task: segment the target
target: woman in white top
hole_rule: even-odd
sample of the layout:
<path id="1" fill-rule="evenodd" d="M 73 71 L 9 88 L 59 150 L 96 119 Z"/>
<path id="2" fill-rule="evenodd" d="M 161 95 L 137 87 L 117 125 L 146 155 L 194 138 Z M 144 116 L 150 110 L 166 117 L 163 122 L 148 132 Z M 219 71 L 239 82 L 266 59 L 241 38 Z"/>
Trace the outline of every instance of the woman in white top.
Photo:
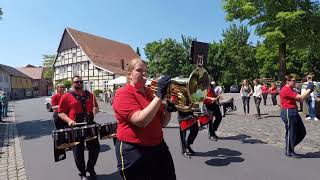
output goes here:
<path id="1" fill-rule="evenodd" d="M 253 80 L 254 87 L 254 91 L 253 95 L 255 104 L 257 111 L 257 118 L 259 119 L 261 118 L 260 109 L 260 105 L 262 97 L 262 91 L 259 79 L 254 79 L 256 80 Z"/>
<path id="2" fill-rule="evenodd" d="M 244 112 L 245 116 L 247 113 L 249 116 L 249 108 L 250 96 L 251 96 L 253 91 L 252 90 L 251 86 L 249 84 L 247 79 L 244 79 L 241 87 L 240 94 L 242 98 Z"/>

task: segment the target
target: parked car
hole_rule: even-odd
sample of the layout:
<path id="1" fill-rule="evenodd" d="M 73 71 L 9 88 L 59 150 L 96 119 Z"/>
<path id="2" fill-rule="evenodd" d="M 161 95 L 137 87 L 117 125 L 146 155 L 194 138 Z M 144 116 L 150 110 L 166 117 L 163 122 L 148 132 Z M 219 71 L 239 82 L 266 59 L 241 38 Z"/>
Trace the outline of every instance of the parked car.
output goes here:
<path id="1" fill-rule="evenodd" d="M 238 85 L 231 85 L 230 88 L 230 93 L 239 93 L 240 91 L 240 89 Z"/>
<path id="2" fill-rule="evenodd" d="M 46 108 L 48 112 L 52 112 L 53 111 L 51 101 L 52 95 L 51 97 L 47 97 L 45 100 L 45 104 L 44 102 Z"/>

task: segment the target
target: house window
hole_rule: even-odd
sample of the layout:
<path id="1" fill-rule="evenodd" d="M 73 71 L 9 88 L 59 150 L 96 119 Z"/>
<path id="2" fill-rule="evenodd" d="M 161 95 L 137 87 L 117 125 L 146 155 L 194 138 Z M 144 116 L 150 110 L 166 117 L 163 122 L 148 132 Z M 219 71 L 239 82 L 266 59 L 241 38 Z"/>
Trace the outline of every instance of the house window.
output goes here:
<path id="1" fill-rule="evenodd" d="M 62 61 L 64 59 L 64 55 L 62 55 L 61 58 Z"/>
<path id="2" fill-rule="evenodd" d="M 76 57 L 76 53 L 72 53 L 72 57 Z"/>
<path id="3" fill-rule="evenodd" d="M 88 64 L 86 63 L 84 63 L 84 70 L 88 70 Z"/>

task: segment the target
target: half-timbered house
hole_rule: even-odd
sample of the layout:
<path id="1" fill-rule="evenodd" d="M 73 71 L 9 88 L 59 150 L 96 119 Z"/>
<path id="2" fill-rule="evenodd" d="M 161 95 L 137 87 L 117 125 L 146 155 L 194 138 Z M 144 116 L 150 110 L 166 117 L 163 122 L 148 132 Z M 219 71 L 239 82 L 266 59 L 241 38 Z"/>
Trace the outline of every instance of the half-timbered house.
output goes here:
<path id="1" fill-rule="evenodd" d="M 64 80 L 70 80 L 75 75 L 81 76 L 84 82 L 84 88 L 94 90 L 100 89 L 101 90 L 112 88 L 107 85 L 108 81 L 126 74 L 126 67 L 130 60 L 139 57 L 129 45 L 104 38 L 83 32 L 78 31 L 70 28 L 66 28 L 61 39 L 57 52 L 57 55 L 54 64 L 54 83 L 60 82 Z"/>

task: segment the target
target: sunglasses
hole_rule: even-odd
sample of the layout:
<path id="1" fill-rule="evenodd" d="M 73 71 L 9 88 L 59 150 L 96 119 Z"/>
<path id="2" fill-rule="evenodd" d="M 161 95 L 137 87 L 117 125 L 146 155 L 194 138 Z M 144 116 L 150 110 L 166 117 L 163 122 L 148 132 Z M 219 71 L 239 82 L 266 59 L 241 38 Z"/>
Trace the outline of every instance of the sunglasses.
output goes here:
<path id="1" fill-rule="evenodd" d="M 81 80 L 77 81 L 75 81 L 72 83 L 79 84 L 83 84 L 83 81 Z"/>
<path id="2" fill-rule="evenodd" d="M 295 82 L 297 81 L 295 80 L 289 80 Z"/>

